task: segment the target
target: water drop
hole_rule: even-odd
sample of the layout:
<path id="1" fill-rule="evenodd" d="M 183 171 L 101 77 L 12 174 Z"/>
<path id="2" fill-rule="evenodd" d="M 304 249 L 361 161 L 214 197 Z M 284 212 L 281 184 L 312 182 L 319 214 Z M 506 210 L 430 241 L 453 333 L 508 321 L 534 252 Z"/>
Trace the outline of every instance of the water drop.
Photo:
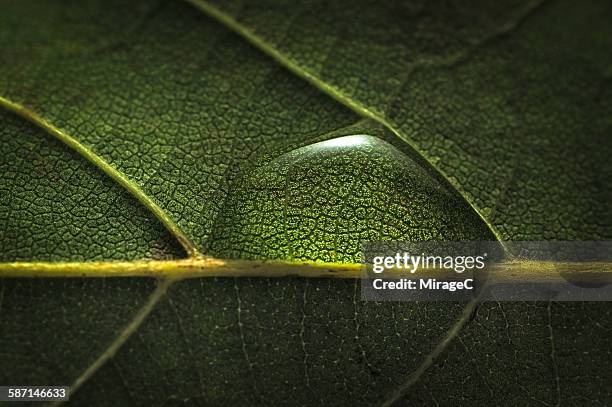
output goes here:
<path id="1" fill-rule="evenodd" d="M 297 260 L 359 262 L 361 258 L 361 243 L 367 240 L 486 240 L 492 238 L 483 222 L 460 196 L 422 164 L 386 141 L 369 135 L 350 135 L 320 142 L 298 148 L 271 160 L 259 164 L 245 174 L 235 185 L 213 232 L 211 242 L 212 253 L 219 256 Z"/>

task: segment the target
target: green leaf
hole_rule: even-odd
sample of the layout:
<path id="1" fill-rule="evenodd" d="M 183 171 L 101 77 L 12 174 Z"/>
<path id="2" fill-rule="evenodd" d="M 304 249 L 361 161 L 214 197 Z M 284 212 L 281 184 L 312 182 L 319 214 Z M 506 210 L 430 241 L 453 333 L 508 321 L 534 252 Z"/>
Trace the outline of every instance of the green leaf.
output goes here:
<path id="1" fill-rule="evenodd" d="M 611 7 L 608 2 L 542 2 L 459 4 L 436 2 L 369 4 L 365 2 L 313 2 L 285 8 L 275 1 L 256 2 L 190 0 L 197 7 L 219 20 L 285 67 L 359 113 L 377 120 L 412 146 L 445 175 L 504 240 L 580 240 L 609 239 L 612 235 L 611 141 L 612 123 L 612 55 L 609 51 L 612 44 Z M 471 404 L 547 404 L 606 405 L 612 398 L 608 383 L 612 378 L 612 372 L 603 360 L 611 360 L 604 344 L 611 308 L 605 305 L 562 305 L 484 304 L 447 352 L 448 356 L 415 384 L 410 377 L 398 390 L 412 390 L 404 402 L 410 405 L 457 405 L 468 399 Z"/>
<path id="2" fill-rule="evenodd" d="M 462 240 L 481 239 L 600 239 L 612 236 L 607 187 L 610 119 L 609 5 L 477 6 L 456 16 L 442 5 L 415 7 L 347 4 L 293 5 L 224 3 L 220 8 L 196 2 L 212 19 L 189 5 L 173 2 L 85 2 L 73 5 L 33 2 L 7 2 L 0 17 L 0 78 L 2 157 L 0 167 L 1 262 L 19 262 L 172 260 L 203 255 L 229 259 L 359 262 L 362 239 Z M 609 306 L 599 305 L 484 304 L 472 315 L 477 303 L 361 303 L 357 280 L 259 277 L 255 267 L 252 277 L 155 281 L 143 278 L 0 279 L 0 384 L 72 384 L 75 405 L 379 405 L 405 390 L 409 404 L 502 404 L 512 396 L 517 403 L 608 403 L 610 371 L 602 361 L 609 329 Z M 504 372 L 504 366 L 530 367 L 518 374 Z"/>

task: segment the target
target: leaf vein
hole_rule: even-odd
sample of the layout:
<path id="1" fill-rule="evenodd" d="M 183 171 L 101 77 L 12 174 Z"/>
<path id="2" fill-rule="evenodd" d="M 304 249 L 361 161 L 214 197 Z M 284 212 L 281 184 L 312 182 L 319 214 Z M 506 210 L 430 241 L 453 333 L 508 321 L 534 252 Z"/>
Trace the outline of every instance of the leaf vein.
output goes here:
<path id="1" fill-rule="evenodd" d="M 117 336 L 100 356 L 90 365 L 85 370 L 70 386 L 71 394 L 73 394 L 102 367 L 110 360 L 112 359 L 117 352 L 130 337 L 135 333 L 150 314 L 162 297 L 166 294 L 168 287 L 172 284 L 173 280 L 169 279 L 160 279 L 156 288 L 142 307 L 137 312 L 132 319 Z M 62 401 L 53 403 L 51 407 L 56 407 L 62 405 Z"/>
<path id="2" fill-rule="evenodd" d="M 0 106 L 42 129 L 65 145 L 73 150 L 103 172 L 110 177 L 133 196 L 149 210 L 178 241 L 183 247 L 189 256 L 193 258 L 201 256 L 193 242 L 159 205 L 132 180 L 104 159 L 95 153 L 72 136 L 61 130 L 32 110 L 18 103 L 12 101 L 0 95 Z"/>

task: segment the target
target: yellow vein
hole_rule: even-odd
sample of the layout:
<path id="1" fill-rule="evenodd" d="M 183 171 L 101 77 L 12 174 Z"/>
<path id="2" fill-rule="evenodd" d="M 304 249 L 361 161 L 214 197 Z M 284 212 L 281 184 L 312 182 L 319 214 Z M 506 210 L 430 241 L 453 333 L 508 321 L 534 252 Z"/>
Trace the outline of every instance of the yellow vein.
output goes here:
<path id="1" fill-rule="evenodd" d="M 74 138 L 58 128 L 36 113 L 29 109 L 4 97 L 0 96 L 0 106 L 14 113 L 33 124 L 41 128 L 54 137 L 75 151 L 114 180 L 124 188 L 143 204 L 146 208 L 150 210 L 153 214 L 182 245 L 190 257 L 198 257 L 199 253 L 194 244 L 190 239 L 168 215 L 164 210 L 160 207 L 134 182 L 128 178 L 121 172 Z"/>
<path id="2" fill-rule="evenodd" d="M 69 386 L 71 395 L 72 395 L 108 361 L 113 357 L 122 346 L 139 328 L 151 312 L 162 297 L 166 294 L 167 290 L 171 283 L 171 280 L 158 280 L 157 287 L 151 294 L 144 305 L 138 311 L 132 319 L 98 358 Z M 52 406 L 59 406 L 64 402 L 56 402 Z"/>
<path id="3" fill-rule="evenodd" d="M 306 70 L 297 63 L 276 49 L 261 37 L 255 34 L 232 17 L 206 1 L 200 0 L 184 0 L 222 24 L 232 31 L 238 34 L 252 45 L 270 57 L 279 64 L 334 99 L 362 116 L 375 120 L 405 142 L 428 162 L 431 168 L 443 176 L 472 208 L 493 233 L 497 240 L 502 241 L 501 235 L 495 226 L 486 219 L 482 213 L 463 190 L 458 182 L 433 164 L 433 160 L 408 137 L 404 136 L 390 121 L 380 114 L 371 110 L 339 89 L 324 81 L 317 76 Z"/>
<path id="4" fill-rule="evenodd" d="M 0 263 L 0 278 L 39 278 L 43 277 L 58 278 L 147 277 L 177 280 L 188 278 L 227 277 L 254 277 L 273 278 L 292 277 L 315 278 L 343 278 L 358 279 L 364 276 L 364 264 L 302 261 L 224 259 L 202 256 L 202 257 L 174 260 L 107 261 L 99 262 L 20 262 Z M 486 271 L 490 279 L 500 282 L 527 282 L 534 283 L 572 280 L 593 283 L 612 283 L 612 262 L 563 262 L 528 260 L 509 260 L 488 265 Z M 448 276 L 449 269 L 437 267 L 423 267 L 409 277 L 404 269 L 386 269 L 385 277 L 407 277 L 411 278 Z"/>

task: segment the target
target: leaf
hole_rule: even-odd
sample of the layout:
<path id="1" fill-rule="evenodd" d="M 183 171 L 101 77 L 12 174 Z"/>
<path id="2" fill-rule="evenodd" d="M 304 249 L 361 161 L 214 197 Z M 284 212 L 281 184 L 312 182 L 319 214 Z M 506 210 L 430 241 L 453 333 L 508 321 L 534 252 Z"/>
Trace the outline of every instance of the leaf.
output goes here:
<path id="1" fill-rule="evenodd" d="M 194 5 L 219 20 L 281 64 L 357 112 L 376 119 L 416 149 L 440 170 L 504 239 L 529 240 L 609 239 L 612 234 L 611 198 L 609 157 L 612 152 L 611 84 L 612 56 L 608 51 L 612 41 L 611 8 L 609 3 L 535 2 L 465 5 L 432 2 L 412 3 L 393 2 L 374 7 L 367 3 L 313 2 L 288 8 L 272 1 L 252 3 L 191 0 Z M 515 304 L 484 304 L 475 318 L 458 337 L 443 363 L 429 370 L 404 402 L 409 405 L 432 404 L 503 404 L 510 399 L 519 404 L 605 404 L 612 398 L 608 387 L 612 372 L 600 358 L 611 359 L 600 348 L 609 327 L 609 307 L 604 304 L 533 305 Z M 435 394 L 444 387 L 444 395 Z"/>
<path id="2" fill-rule="evenodd" d="M 136 4 L 119 12 L 100 4 L 97 11 L 70 8 L 71 20 L 84 21 L 93 13 L 101 24 L 84 27 L 48 21 L 48 32 L 62 25 L 55 45 L 27 48 L 33 55 L 15 49 L 13 63 L 0 75 L 4 97 L 29 109 L 21 115 L 40 126 L 43 119 L 58 129 L 46 134 L 18 121 L 2 133 L 10 152 L 22 144 L 18 124 L 28 129 L 33 146 L 47 145 L 97 176 L 95 183 L 114 184 L 55 141 L 52 135 L 78 140 L 91 164 L 110 163 L 107 175 L 128 178 L 130 191 L 139 191 L 155 202 L 204 254 L 283 257 L 287 240 L 272 241 L 256 227 L 278 229 L 264 221 L 253 222 L 249 243 L 262 245 L 248 251 L 234 243 L 244 236 L 239 216 L 252 193 L 248 189 L 273 166 L 311 149 L 314 142 L 356 134 L 372 134 L 388 140 L 357 145 L 357 150 L 331 151 L 304 161 L 302 167 L 314 174 L 327 175 L 328 188 L 316 193 L 289 179 L 284 184 L 294 190 L 291 209 L 294 236 L 288 240 L 312 251 L 300 254 L 299 259 L 354 260 L 362 237 L 351 229 L 372 236 L 461 239 L 492 237 L 476 214 L 433 172 L 419 168 L 424 164 L 405 144 L 325 97 L 186 5 L 167 4 L 156 10 L 143 10 Z M 167 296 L 141 280 L 3 281 L 2 331 L 16 334 L 3 337 L 3 359 L 23 369 L 2 369 L 2 381 L 85 384 L 72 396 L 77 403 L 88 404 L 94 399 L 126 404 L 155 404 L 176 396 L 212 403 L 256 402 L 275 389 L 277 400 L 284 400 L 295 386 L 305 389 L 291 398 L 308 402 L 313 391 L 326 390 L 325 398 L 333 401 L 336 378 L 349 373 L 354 400 L 362 397 L 362 385 L 371 388 L 373 401 L 394 385 L 394 372 L 410 371 L 405 362 L 418 363 L 461 311 L 462 304 L 430 305 L 363 304 L 356 301 L 357 287 L 354 281 L 236 280 L 182 281 L 171 286 Z M 71 211 L 63 211 L 61 221 L 52 218 L 34 227 L 54 234 L 58 223 L 71 225 L 96 242 L 96 234 L 119 241 L 117 250 L 106 244 L 96 258 L 148 259 L 151 246 L 165 235 L 154 219 L 144 226 L 105 217 L 93 226 L 74 218 Z M 37 232 L 28 245 L 15 243 L 5 260 L 82 260 L 82 236 L 62 233 L 65 242 L 60 250 L 46 234 Z M 32 202 L 27 212 L 47 213 L 59 196 L 40 203 L 26 190 L 14 189 L 24 199 L 7 201 L 7 216 L 16 231 L 32 229 L 31 218 L 12 215 L 26 202 Z M 370 325 L 382 331 L 410 356 L 369 362 L 370 347 L 379 341 L 363 330 Z M 13 153 L 23 184 L 37 192 L 56 185 L 33 177 L 22 157 Z M 330 216 L 339 208 L 359 205 L 370 214 L 351 227 Z M 139 252 L 120 251 L 126 226 L 131 231 L 152 230 L 150 240 L 138 240 Z M 101 189 L 78 173 L 60 180 L 90 193 Z M 37 20 L 36 28 L 22 27 L 16 32 L 35 44 L 48 38 Z M 413 343 L 396 336 L 402 331 L 414 336 L 414 324 L 437 321 Z M 388 329 L 383 316 L 408 316 L 415 321 L 399 330 Z M 109 208 L 123 195 L 126 205 L 145 210 L 119 189 L 107 198 Z M 118 38 L 109 38 L 105 21 L 132 26 L 133 21 L 143 21 L 134 32 L 120 25 L 112 27 Z M 168 242 L 156 251 L 179 257 L 175 242 Z M 96 45 L 71 43 L 81 38 L 104 38 L 104 44 Z M 151 310 L 150 304 L 157 304 L 141 327 L 140 310 Z M 308 232 L 311 221 L 319 223 L 320 237 Z M 351 164 L 353 154 L 368 159 L 356 166 Z M 333 254 L 339 237 L 345 254 Z M 69 12 L 60 5 L 44 14 Z M 309 197 L 317 200 L 318 207 L 302 202 Z M 16 10 L 5 15 L 23 21 Z M 344 348 L 341 363 L 337 363 L 339 348 Z M 279 357 L 278 369 L 267 366 Z M 13 175 L 2 182 L 13 187 Z M 356 189 L 350 194 L 342 189 L 349 185 Z M 27 328 L 19 327 L 22 320 L 31 321 Z M 277 344 L 273 352 L 262 345 Z M 29 254 L 40 245 L 39 256 Z M 348 209 L 342 215 L 353 221 Z M 99 32 L 79 32 L 97 27 Z M 256 212 L 246 220 L 258 220 Z"/>
<path id="3" fill-rule="evenodd" d="M 27 108 L 23 116 L 41 127 L 33 113 L 92 153 L 78 155 L 38 128 L 9 113 L 3 113 L 1 190 L 8 192 L 2 202 L 2 261 L 111 260 L 182 258 L 181 248 L 224 257 L 356 261 L 361 238 L 450 239 L 492 239 L 486 224 L 513 238 L 604 238 L 610 235 L 609 217 L 592 215 L 606 208 L 598 187 L 605 168 L 608 86 L 596 103 L 580 104 L 573 116 L 559 111 L 567 100 L 592 101 L 592 93 L 577 89 L 543 107 L 532 119 L 543 132 L 541 150 L 553 157 L 578 142 L 585 156 L 568 155 L 562 169 L 527 154 L 528 169 L 516 170 L 517 152 L 529 153 L 520 119 L 511 115 L 513 126 L 506 126 L 507 93 L 524 79 L 520 76 L 482 90 L 477 81 L 489 67 L 501 64 L 494 52 L 507 46 L 474 46 L 494 54 L 457 74 L 453 68 L 444 81 L 434 65 L 420 69 L 421 75 L 397 82 L 396 72 L 407 66 L 394 54 L 376 52 L 390 35 L 383 28 L 402 27 L 400 19 L 384 13 L 372 26 L 384 31 L 355 36 L 358 47 L 329 43 L 322 18 L 297 38 L 282 33 L 288 21 L 297 35 L 306 22 L 289 20 L 275 7 L 273 13 L 244 12 L 281 37 L 288 48 L 275 47 L 269 35 L 254 44 L 285 65 L 293 54 L 291 74 L 242 38 L 188 6 L 169 2 L 95 3 L 72 5 L 24 2 L 5 5 L 0 21 L 0 56 L 11 63 L 0 65 L 0 95 Z M 72 402 L 85 405 L 238 404 L 381 404 L 410 377 L 418 379 L 410 401 L 430 404 L 430 383 L 468 380 L 469 386 L 449 388 L 447 404 L 464 395 L 485 404 L 499 403 L 529 384 L 523 402 L 555 400 L 563 389 L 605 404 L 610 395 L 605 386 L 609 373 L 596 356 L 579 358 L 585 369 L 576 374 L 574 354 L 561 354 L 561 343 L 578 350 L 593 342 L 605 344 L 609 307 L 566 307 L 574 328 L 558 333 L 563 309 L 544 305 L 483 306 L 446 357 L 448 368 L 436 365 L 424 381 L 419 370 L 448 335 L 453 339 L 469 315 L 462 304 L 403 304 L 359 302 L 356 281 L 254 278 L 194 279 L 156 287 L 147 279 L 0 280 L 1 383 L 79 384 Z M 393 98 L 392 110 L 380 101 L 393 93 L 378 85 L 388 79 L 392 86 L 450 101 L 449 121 L 433 115 L 427 98 Z M 499 392 L 503 382 L 490 383 L 499 366 L 487 358 L 495 351 L 501 364 L 534 360 L 534 373 L 519 374 L 507 394 Z M 322 147 L 318 142 L 365 134 L 365 141 L 342 151 Z M 600 85 L 582 61 L 565 78 Z M 344 16 L 313 12 L 314 17 L 331 16 L 346 30 L 362 8 L 352 6 Z M 483 15 L 467 38 L 485 39 L 494 27 Z M 531 102 L 557 89 L 553 81 L 542 81 L 542 91 L 519 100 Z M 595 41 L 591 65 L 610 71 Z M 452 54 L 457 47 L 443 41 L 426 55 Z M 523 13 L 490 11 L 505 24 Z M 552 186 L 556 192 L 543 200 L 527 194 Z M 596 33 L 604 46 L 609 36 L 580 26 L 575 32 Z M 576 375 L 587 392 L 564 382 Z M 481 106 L 500 106 L 489 119 Z M 555 130 L 563 130 L 560 147 L 554 147 Z M 295 72 L 327 92 L 327 96 L 296 76 Z M 507 349 L 498 350 L 498 338 L 509 338 Z M 324 50 L 347 53 L 326 59 Z M 550 71 L 524 70 L 557 79 Z M 392 33 L 419 39 L 400 29 Z M 447 140 L 446 127 L 458 130 Z M 579 183 L 582 195 L 569 194 Z M 295 15 L 310 15 L 299 5 Z M 445 23 L 422 26 L 447 29 Z M 453 88 L 457 76 L 465 87 Z M 458 25 L 444 37 L 455 37 Z"/>

